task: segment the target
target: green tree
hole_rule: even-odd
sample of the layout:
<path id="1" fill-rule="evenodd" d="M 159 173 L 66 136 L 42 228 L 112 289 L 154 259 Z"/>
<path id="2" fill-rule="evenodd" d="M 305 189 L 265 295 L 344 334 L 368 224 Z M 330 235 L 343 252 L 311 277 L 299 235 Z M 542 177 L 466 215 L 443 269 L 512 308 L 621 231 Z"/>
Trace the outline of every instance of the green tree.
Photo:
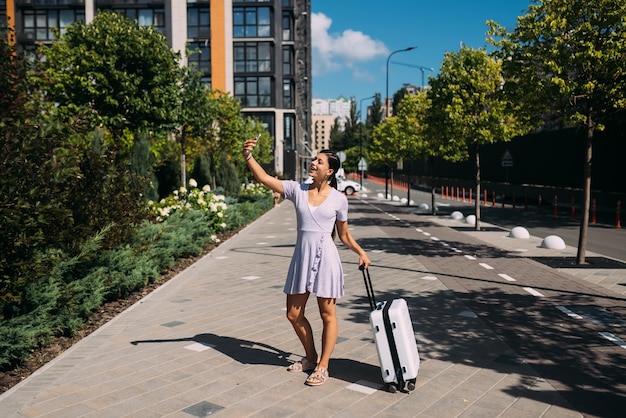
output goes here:
<path id="1" fill-rule="evenodd" d="M 177 137 L 180 144 L 181 186 L 187 186 L 186 174 L 187 170 L 187 145 L 188 139 L 198 141 L 206 132 L 206 127 L 207 115 L 216 111 L 214 101 L 211 100 L 211 95 L 209 90 L 201 80 L 202 73 L 194 67 L 185 67 L 183 71 L 181 85 L 182 97 L 179 114 L 179 128 L 177 133 Z M 201 155 L 195 155 L 191 158 L 199 158 Z"/>
<path id="2" fill-rule="evenodd" d="M 344 122 L 343 129 L 340 129 L 338 122 L 339 118 L 335 119 L 335 124 L 331 130 L 329 148 L 336 152 L 345 150 L 359 145 L 360 135 L 360 127 L 361 123 L 359 119 L 359 115 L 356 104 L 356 101 L 353 97 L 350 102 L 350 112 L 348 117 Z"/>
<path id="3" fill-rule="evenodd" d="M 391 115 L 395 115 L 399 108 L 400 104 L 405 97 L 409 94 L 406 88 L 407 87 L 402 87 L 402 88 L 395 92 L 392 99 L 392 106 Z"/>
<path id="4" fill-rule="evenodd" d="M 239 100 L 233 98 L 229 93 L 214 90 L 209 93 L 210 106 L 205 110 L 208 112 L 202 115 L 203 123 L 199 141 L 199 146 L 203 153 L 207 155 L 210 161 L 212 169 L 212 188 L 217 187 L 216 173 L 220 168 L 223 160 L 222 158 L 225 153 L 227 156 L 240 155 L 241 145 L 246 133 L 244 120 L 241 115 L 241 108 Z M 255 132 L 252 136 L 257 136 Z"/>
<path id="5" fill-rule="evenodd" d="M 330 139 L 329 140 L 329 148 L 333 150 L 339 151 L 340 150 L 345 149 L 344 142 L 344 132 L 340 124 L 340 117 L 336 117 L 334 122 L 331 128 L 329 135 Z"/>
<path id="6" fill-rule="evenodd" d="M 369 149 L 369 154 L 373 164 L 381 164 L 391 167 L 399 161 L 409 162 L 431 155 L 433 149 L 429 142 L 429 138 L 426 133 L 426 117 L 429 107 L 429 102 L 425 93 L 420 93 L 413 95 L 406 95 L 398 105 L 396 112 L 383 123 L 374 128 L 372 135 L 372 142 Z M 393 188 L 393 179 L 391 183 Z M 391 172 L 393 177 L 393 169 Z"/>
<path id="7" fill-rule="evenodd" d="M 356 100 L 352 97 L 350 103 L 351 104 L 349 117 L 346 121 L 343 138 L 344 142 L 343 146 L 343 150 L 355 147 L 359 145 L 360 125 L 360 118 L 357 109 L 356 104 Z M 336 149 L 333 151 L 340 151 L 340 149 Z"/>
<path id="8" fill-rule="evenodd" d="M 77 22 L 67 28 L 66 32 L 49 46 L 41 45 L 40 52 L 46 58 L 41 61 L 40 88 L 46 92 L 46 97 L 57 105 L 56 111 L 64 119 L 86 109 L 94 126 L 102 126 L 111 131 L 115 148 L 120 151 L 130 152 L 133 135 L 142 132 L 171 131 L 177 123 L 176 113 L 179 109 L 180 92 L 179 83 L 181 77 L 179 63 L 180 56 L 168 46 L 166 38 L 151 26 L 141 26 L 118 13 L 99 12 L 89 24 Z M 123 135 L 128 130 L 132 135 Z M 119 143 L 126 140 L 126 144 Z"/>
<path id="9" fill-rule="evenodd" d="M 585 138 L 583 194 L 583 206 L 578 245 L 577 264 L 583 264 L 585 259 L 591 192 L 593 143 L 595 131 L 603 129 L 607 119 L 626 106 L 626 26 L 623 19 L 626 14 L 626 0 L 543 0 L 529 6 L 527 14 L 518 18 L 517 27 L 510 33 L 494 22 L 490 22 L 490 40 L 498 49 L 497 54 L 502 59 L 507 80 L 506 87 L 512 98 L 524 104 L 524 109 L 533 116 L 555 115 L 566 124 L 579 128 Z"/>
<path id="10" fill-rule="evenodd" d="M 464 161 L 474 154 L 475 162 L 475 196 L 480 196 L 481 181 L 480 158 L 480 150 L 481 146 L 511 139 L 515 136 L 525 133 L 524 124 L 520 123 L 502 88 L 503 82 L 501 71 L 501 62 L 491 58 L 484 49 L 473 49 L 463 46 L 459 51 L 446 53 L 439 74 L 430 80 L 431 88 L 427 93 L 432 103 L 428 118 L 428 124 L 431 138 L 436 138 L 437 151 L 443 158 L 453 161 Z M 475 199 L 476 230 L 480 230 L 480 199 Z"/>
<path id="11" fill-rule="evenodd" d="M 366 119 L 366 126 L 370 133 L 374 127 L 382 123 L 384 109 L 380 93 L 376 93 L 371 107 Z"/>

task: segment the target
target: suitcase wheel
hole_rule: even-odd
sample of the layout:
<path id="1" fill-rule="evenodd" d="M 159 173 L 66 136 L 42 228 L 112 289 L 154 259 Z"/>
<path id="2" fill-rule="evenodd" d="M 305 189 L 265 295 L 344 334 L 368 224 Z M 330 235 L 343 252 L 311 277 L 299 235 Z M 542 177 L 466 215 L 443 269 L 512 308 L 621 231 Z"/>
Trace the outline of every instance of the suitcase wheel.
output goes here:
<path id="1" fill-rule="evenodd" d="M 407 389 L 408 391 L 412 391 L 415 390 L 415 382 L 411 381 L 407 383 Z"/>
<path id="2" fill-rule="evenodd" d="M 397 391 L 397 386 L 391 383 L 387 383 L 385 386 L 386 391 L 390 393 L 396 393 Z"/>

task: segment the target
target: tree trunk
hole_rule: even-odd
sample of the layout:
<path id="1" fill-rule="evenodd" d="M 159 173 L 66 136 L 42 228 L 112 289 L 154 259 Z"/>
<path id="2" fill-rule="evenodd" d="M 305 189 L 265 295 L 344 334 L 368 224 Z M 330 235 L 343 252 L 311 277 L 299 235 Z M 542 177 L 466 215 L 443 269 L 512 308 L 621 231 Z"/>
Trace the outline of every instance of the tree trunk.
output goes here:
<path id="1" fill-rule="evenodd" d="M 393 191 L 394 179 L 393 170 L 393 166 L 391 166 L 390 169 L 390 193 L 389 197 L 393 202 Z"/>
<path id="2" fill-rule="evenodd" d="M 186 164 L 185 135 L 185 129 L 183 126 L 183 131 L 181 135 L 181 187 L 186 187 L 187 182 L 186 181 Z"/>
<path id="3" fill-rule="evenodd" d="M 436 215 L 437 214 L 436 207 L 435 179 L 434 161 L 434 157 L 430 157 L 432 161 L 430 165 L 431 177 L 430 175 L 431 181 L 431 211 L 432 215 Z"/>
<path id="4" fill-rule="evenodd" d="M 407 167 L 408 165 L 407 173 L 408 171 L 407 178 L 407 206 L 410 206 L 410 200 L 411 180 L 411 166 L 410 161 L 407 161 Z"/>
<path id="5" fill-rule="evenodd" d="M 477 144 L 475 147 L 476 178 L 475 179 L 476 183 L 475 215 L 476 217 L 475 230 L 480 232 L 480 199 L 479 199 L 481 188 L 481 177 L 480 162 L 479 147 Z"/>
<path id="6" fill-rule="evenodd" d="M 385 175 L 385 194 L 384 199 L 387 199 L 389 194 L 388 193 L 389 178 L 389 174 L 390 166 L 388 165 L 386 166 Z"/>
<path id="7" fill-rule="evenodd" d="M 582 215 L 579 233 L 579 238 L 577 256 L 577 264 L 585 264 L 587 236 L 591 196 L 591 176 L 592 154 L 592 147 L 594 131 L 593 123 L 590 113 L 587 117 L 587 123 L 585 153 L 584 173 L 583 186 L 583 202 Z"/>

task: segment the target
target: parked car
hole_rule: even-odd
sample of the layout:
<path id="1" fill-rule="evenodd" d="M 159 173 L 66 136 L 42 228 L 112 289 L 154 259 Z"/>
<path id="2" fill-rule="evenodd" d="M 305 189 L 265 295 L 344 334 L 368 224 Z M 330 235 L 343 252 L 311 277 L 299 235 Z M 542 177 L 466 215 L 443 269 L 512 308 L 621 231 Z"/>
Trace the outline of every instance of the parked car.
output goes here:
<path id="1" fill-rule="evenodd" d="M 351 195 L 356 192 L 361 190 L 360 184 L 354 181 L 346 179 L 342 177 L 337 177 L 338 186 L 337 184 L 337 190 L 343 192 L 347 195 Z"/>

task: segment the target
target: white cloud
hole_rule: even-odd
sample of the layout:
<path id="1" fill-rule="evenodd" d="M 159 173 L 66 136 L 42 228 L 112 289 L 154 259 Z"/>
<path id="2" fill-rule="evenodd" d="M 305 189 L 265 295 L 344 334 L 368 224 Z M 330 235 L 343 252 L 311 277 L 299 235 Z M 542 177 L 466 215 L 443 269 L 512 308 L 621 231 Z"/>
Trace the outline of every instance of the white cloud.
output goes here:
<path id="1" fill-rule="evenodd" d="M 313 75 L 318 76 L 348 68 L 355 72 L 355 76 L 362 78 L 367 76 L 358 65 L 388 55 L 389 51 L 382 41 L 375 40 L 362 32 L 349 29 L 340 34 L 329 32 L 333 20 L 322 13 L 313 13 L 311 23 L 312 37 Z"/>

